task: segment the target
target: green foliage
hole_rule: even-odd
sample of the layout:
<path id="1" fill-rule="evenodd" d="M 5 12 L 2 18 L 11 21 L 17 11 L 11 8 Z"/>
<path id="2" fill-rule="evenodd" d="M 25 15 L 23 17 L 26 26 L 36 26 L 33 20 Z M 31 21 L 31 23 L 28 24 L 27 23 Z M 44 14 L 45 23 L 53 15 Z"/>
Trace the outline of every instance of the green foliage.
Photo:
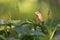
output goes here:
<path id="1" fill-rule="evenodd" d="M 54 20 L 50 25 L 50 21 L 49 20 L 47 25 L 47 22 L 42 22 L 44 23 L 33 21 L 35 20 L 27 20 L 23 21 L 25 20 L 20 21 L 22 20 L 16 21 L 12 21 L 5 24 L 5 30 L 1 30 L 0 33 L 1 31 L 0 35 L 3 35 L 5 38 L 12 37 L 13 37 L 23 40 L 29 40 L 27 39 L 31 40 L 29 39 L 34 40 L 52 40 L 53 36 L 54 36 L 57 29 L 57 25 L 58 23 L 59 25 L 60 21 L 57 21 L 60 20 L 59 18 L 58 20 L 57 19 L 54 23 Z M 15 26 L 14 28 L 12 27 Z M 53 24 L 55 25 L 52 25 Z M 2 33 L 3 34 L 1 34 L 1 33 Z M 37 33 L 37 34 L 36 35 L 36 33 Z"/>

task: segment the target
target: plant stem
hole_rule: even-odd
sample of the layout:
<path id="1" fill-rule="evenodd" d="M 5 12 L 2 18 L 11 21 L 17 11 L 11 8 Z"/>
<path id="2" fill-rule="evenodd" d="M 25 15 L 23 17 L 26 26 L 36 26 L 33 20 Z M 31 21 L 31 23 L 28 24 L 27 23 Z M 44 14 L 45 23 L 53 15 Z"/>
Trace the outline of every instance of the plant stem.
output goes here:
<path id="1" fill-rule="evenodd" d="M 52 40 L 55 32 L 57 28 L 58 27 L 55 27 L 51 35 L 49 40 Z"/>
<path id="2" fill-rule="evenodd" d="M 11 23 L 11 13 L 9 13 L 9 20 Z"/>

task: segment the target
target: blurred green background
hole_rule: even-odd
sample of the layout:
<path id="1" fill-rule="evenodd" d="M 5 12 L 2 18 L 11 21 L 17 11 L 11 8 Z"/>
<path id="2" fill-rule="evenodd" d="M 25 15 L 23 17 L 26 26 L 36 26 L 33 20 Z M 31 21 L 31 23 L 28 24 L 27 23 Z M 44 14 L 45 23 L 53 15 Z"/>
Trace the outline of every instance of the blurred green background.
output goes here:
<path id="1" fill-rule="evenodd" d="M 60 0 L 0 0 L 0 19 L 8 20 L 11 15 L 11 19 L 15 20 L 16 18 L 16 20 L 21 19 L 26 19 L 24 18 L 31 19 L 36 19 L 36 17 L 34 13 L 37 11 L 40 11 L 41 12 L 44 19 L 45 21 L 48 17 L 48 12 L 50 9 L 50 14 L 51 14 L 50 18 L 52 18 L 60 16 Z"/>
<path id="2" fill-rule="evenodd" d="M 37 11 L 40 11 L 41 12 L 44 19 L 45 21 L 48 17 L 48 13 L 49 9 L 51 14 L 53 14 L 50 16 L 52 18 L 51 16 L 53 15 L 53 16 L 53 17 L 57 17 L 60 16 L 60 0 L 0 0 L 0 19 L 8 20 L 11 15 L 11 19 L 15 20 L 22 19 L 26 19 L 24 18 L 31 19 L 36 19 L 36 17 L 34 13 Z"/>

